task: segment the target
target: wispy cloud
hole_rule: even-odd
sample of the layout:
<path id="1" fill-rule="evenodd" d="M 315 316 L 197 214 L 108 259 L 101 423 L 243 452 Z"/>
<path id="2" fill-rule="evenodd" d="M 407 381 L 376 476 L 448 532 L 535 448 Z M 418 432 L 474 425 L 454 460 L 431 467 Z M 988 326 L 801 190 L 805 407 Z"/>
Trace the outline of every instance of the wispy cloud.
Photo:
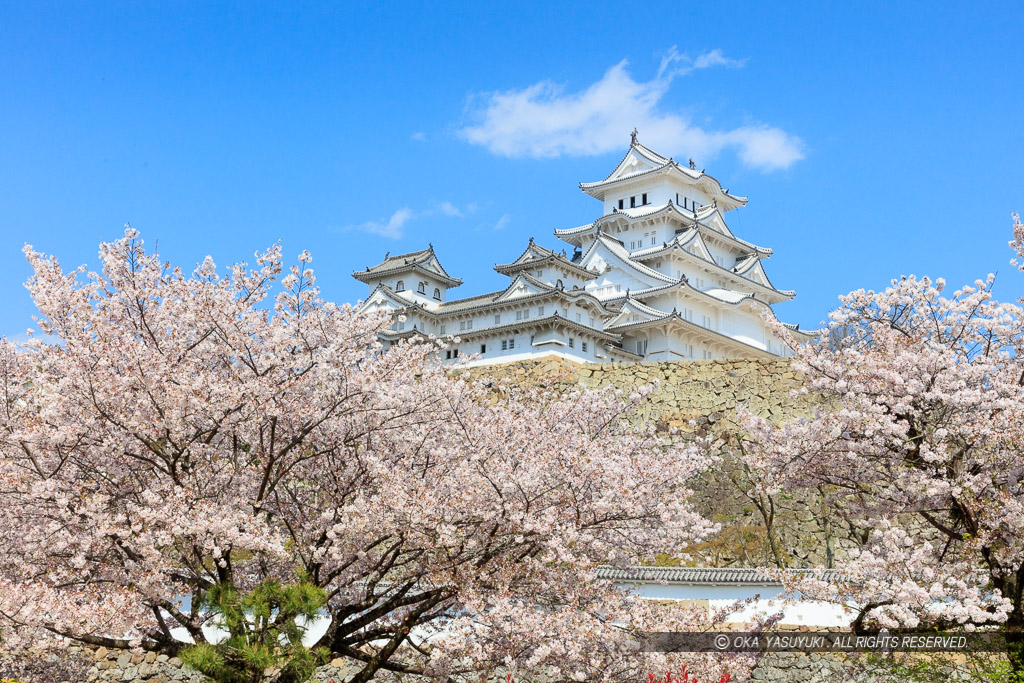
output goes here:
<path id="1" fill-rule="evenodd" d="M 630 74 L 625 60 L 611 67 L 601 79 L 580 92 L 566 92 L 563 86 L 544 80 L 522 89 L 482 94 L 470 99 L 470 116 L 477 121 L 457 131 L 464 139 L 502 156 L 542 158 L 595 155 L 621 149 L 625 135 L 635 127 L 640 131 L 642 140 L 656 149 L 706 160 L 726 149 L 735 149 L 743 164 L 764 170 L 786 168 L 803 157 L 803 141 L 798 137 L 768 124 L 754 124 L 726 130 L 709 130 L 695 125 L 684 115 L 664 109 L 660 104 L 676 78 L 700 69 L 716 67 L 741 68 L 746 61 L 725 57 L 719 49 L 692 58 L 673 47 L 662 59 L 657 75 L 649 81 L 637 81 Z"/>
<path id="2" fill-rule="evenodd" d="M 427 137 L 425 133 L 421 131 L 418 131 L 411 134 L 410 138 L 414 141 L 421 142 L 427 142 Z"/>
<path id="3" fill-rule="evenodd" d="M 397 210 L 387 219 L 376 221 L 369 221 L 361 224 L 345 226 L 344 230 L 355 230 L 369 233 L 396 240 L 401 238 L 404 234 L 403 228 L 406 224 L 414 215 L 413 211 L 408 208 L 402 208 Z"/>
<path id="4" fill-rule="evenodd" d="M 511 220 L 511 216 L 507 213 L 501 216 L 498 220 L 493 227 L 493 231 L 499 231 L 504 229 L 509 224 Z"/>
<path id="5" fill-rule="evenodd" d="M 476 211 L 479 206 L 475 203 L 470 203 L 461 208 L 450 201 L 443 201 L 433 205 L 429 208 L 417 211 L 405 206 L 397 210 L 388 218 L 345 226 L 341 231 L 359 231 L 377 235 L 390 239 L 398 240 L 404 236 L 407 225 L 414 220 L 426 217 L 441 215 L 452 218 L 461 218 Z"/>
<path id="6" fill-rule="evenodd" d="M 462 211 L 449 201 L 444 201 L 439 206 L 439 210 L 445 215 L 451 217 L 462 217 L 463 215 Z"/>

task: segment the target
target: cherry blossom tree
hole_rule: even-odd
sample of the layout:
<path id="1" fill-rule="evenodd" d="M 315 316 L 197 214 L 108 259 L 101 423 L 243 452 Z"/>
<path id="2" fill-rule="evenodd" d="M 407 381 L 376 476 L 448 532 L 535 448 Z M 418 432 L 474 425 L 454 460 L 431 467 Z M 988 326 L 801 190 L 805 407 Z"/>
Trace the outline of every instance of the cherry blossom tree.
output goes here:
<path id="1" fill-rule="evenodd" d="M 999 627 L 1009 639 L 1009 661 L 1019 681 L 1024 672 L 1024 317 L 1019 305 L 996 302 L 992 295 L 992 276 L 948 294 L 943 281 L 904 276 L 882 292 L 858 290 L 843 297 L 820 341 L 797 348 L 794 367 L 806 377 L 806 390 L 821 397 L 816 416 L 777 425 L 748 413 L 743 416 L 746 462 L 758 475 L 759 487 L 766 492 L 815 488 L 828 493 L 828 502 L 859 527 L 871 530 L 866 543 L 841 565 L 843 580 L 825 582 L 820 574 L 788 585 L 808 595 L 862 606 L 854 627 L 957 628 Z M 1014 215 L 1014 250 L 1024 256 L 1024 227 Z"/>
<path id="2" fill-rule="evenodd" d="M 597 565 L 634 563 L 702 540 L 714 529 L 690 507 L 686 481 L 709 464 L 694 446 L 669 445 L 622 418 L 645 392 L 627 396 L 581 391 L 562 397 L 454 376 L 432 360 L 442 341 L 416 338 L 383 351 L 377 334 L 391 322 L 321 300 L 306 254 L 285 270 L 279 245 L 221 273 L 209 258 L 189 274 L 158 259 L 130 228 L 123 239 L 100 245 L 101 272 L 63 271 L 57 260 L 26 247 L 41 336 L 23 345 L 0 343 L 0 624 L 9 647 L 53 638 L 174 653 L 184 638 L 206 643 L 204 596 L 224 586 L 244 593 L 268 581 L 311 583 L 324 592 L 331 623 L 317 645 L 363 664 L 356 681 L 368 680 L 376 671 L 419 672 L 443 679 L 462 671 L 544 669 L 556 680 L 616 680 L 680 664 L 631 647 L 630 631 L 705 628 L 708 616 L 638 600 L 595 579 Z M 717 678 L 723 671 L 721 658 L 692 656 L 688 670 Z"/>

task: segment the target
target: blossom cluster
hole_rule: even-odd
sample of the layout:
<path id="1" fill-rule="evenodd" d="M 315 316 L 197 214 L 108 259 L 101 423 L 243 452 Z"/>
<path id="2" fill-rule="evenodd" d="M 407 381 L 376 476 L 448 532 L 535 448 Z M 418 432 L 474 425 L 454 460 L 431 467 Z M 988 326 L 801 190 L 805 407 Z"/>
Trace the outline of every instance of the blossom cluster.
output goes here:
<path id="1" fill-rule="evenodd" d="M 637 653 L 628 636 L 635 629 L 707 627 L 707 612 L 649 604 L 596 579 L 598 564 L 633 564 L 704 539 L 716 528 L 690 506 L 688 482 L 710 462 L 694 445 L 673 445 L 622 418 L 643 398 L 583 390 L 564 397 L 489 383 L 449 372 L 432 359 L 445 340 L 416 338 L 384 350 L 377 337 L 390 321 L 322 300 L 305 252 L 295 266 L 285 268 L 279 244 L 223 274 L 209 258 L 190 273 L 160 261 L 131 229 L 122 239 L 101 246 L 102 271 L 63 270 L 57 260 L 26 247 L 41 336 L 23 345 L 0 343 L 0 625 L 10 646 L 50 637 L 173 652 L 184 638 L 204 642 L 207 616 L 196 607 L 210 587 L 225 583 L 245 591 L 269 579 L 288 581 L 299 575 L 326 591 L 331 624 L 318 645 L 365 663 L 365 678 L 381 667 L 439 677 L 502 668 L 539 670 L 574 680 L 628 679 L 671 664 L 667 655 Z M 693 656 L 690 669 L 718 676 L 721 657 Z"/>

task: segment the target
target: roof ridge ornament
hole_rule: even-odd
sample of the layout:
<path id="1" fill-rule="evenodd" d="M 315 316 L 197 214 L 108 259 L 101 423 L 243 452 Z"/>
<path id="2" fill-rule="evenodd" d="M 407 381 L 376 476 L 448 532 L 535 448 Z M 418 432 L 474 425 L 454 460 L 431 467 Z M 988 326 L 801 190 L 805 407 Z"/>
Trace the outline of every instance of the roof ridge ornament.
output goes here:
<path id="1" fill-rule="evenodd" d="M 631 145 L 637 145 L 638 143 L 637 136 L 638 138 L 638 132 L 635 126 L 631 133 Z"/>
<path id="2" fill-rule="evenodd" d="M 688 161 L 689 165 L 690 170 L 696 170 L 696 168 L 694 160 L 693 160 L 691 156 Z"/>

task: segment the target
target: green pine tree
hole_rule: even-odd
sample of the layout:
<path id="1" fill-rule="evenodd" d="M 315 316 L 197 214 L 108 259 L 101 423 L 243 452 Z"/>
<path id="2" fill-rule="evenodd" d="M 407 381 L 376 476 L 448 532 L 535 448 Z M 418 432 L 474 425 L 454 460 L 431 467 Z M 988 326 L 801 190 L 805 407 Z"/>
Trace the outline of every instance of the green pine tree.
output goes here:
<path id="1" fill-rule="evenodd" d="M 311 650 L 301 644 L 306 624 L 316 617 L 326 603 L 326 596 L 321 589 L 305 581 L 284 585 L 274 580 L 267 580 L 248 593 L 241 593 L 230 585 L 216 585 L 203 596 L 202 605 L 211 611 L 219 624 L 229 632 L 229 638 L 215 645 L 203 643 L 187 647 L 181 655 L 185 663 L 219 683 L 260 683 L 271 679 L 279 683 L 300 683 L 309 680 L 317 666 L 325 662 L 329 654 L 325 648 Z"/>

